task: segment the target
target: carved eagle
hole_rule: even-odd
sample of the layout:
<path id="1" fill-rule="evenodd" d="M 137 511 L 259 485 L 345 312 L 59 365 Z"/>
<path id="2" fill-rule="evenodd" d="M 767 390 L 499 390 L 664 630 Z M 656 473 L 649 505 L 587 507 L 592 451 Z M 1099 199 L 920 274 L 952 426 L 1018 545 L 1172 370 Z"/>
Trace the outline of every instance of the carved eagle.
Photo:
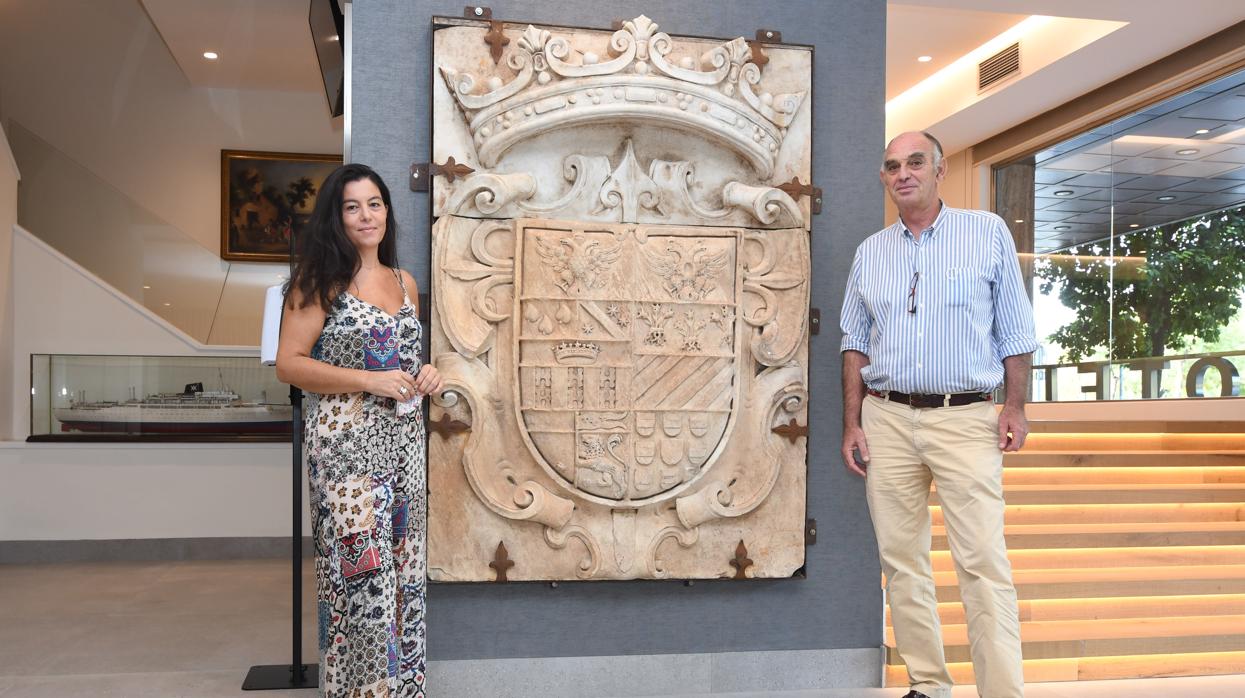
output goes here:
<path id="1" fill-rule="evenodd" d="M 566 293 L 576 293 L 605 286 L 610 277 L 608 271 L 621 255 L 622 247 L 621 243 L 606 245 L 577 232 L 571 237 L 564 237 L 552 242 L 540 236 L 535 236 L 535 249 L 553 276 L 554 283 Z"/>
<path id="2" fill-rule="evenodd" d="M 715 279 L 727 267 L 729 260 L 729 251 L 725 250 L 712 255 L 703 243 L 698 242 L 689 249 L 672 238 L 662 253 L 644 251 L 650 270 L 662 279 L 663 288 L 678 300 L 695 301 L 704 299 L 717 285 Z"/>

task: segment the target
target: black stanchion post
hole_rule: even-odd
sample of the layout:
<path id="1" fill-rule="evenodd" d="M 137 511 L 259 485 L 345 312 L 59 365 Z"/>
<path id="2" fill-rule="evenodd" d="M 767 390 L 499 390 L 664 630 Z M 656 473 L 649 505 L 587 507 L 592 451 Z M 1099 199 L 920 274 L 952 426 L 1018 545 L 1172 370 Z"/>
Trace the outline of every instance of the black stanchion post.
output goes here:
<path id="1" fill-rule="evenodd" d="M 316 664 L 302 664 L 302 490 L 302 443 L 303 439 L 302 392 L 298 387 L 290 386 L 290 399 L 292 407 L 292 483 L 292 660 L 290 664 L 251 666 L 241 690 L 263 690 L 307 688 L 316 688 L 318 684 L 318 668 Z"/>

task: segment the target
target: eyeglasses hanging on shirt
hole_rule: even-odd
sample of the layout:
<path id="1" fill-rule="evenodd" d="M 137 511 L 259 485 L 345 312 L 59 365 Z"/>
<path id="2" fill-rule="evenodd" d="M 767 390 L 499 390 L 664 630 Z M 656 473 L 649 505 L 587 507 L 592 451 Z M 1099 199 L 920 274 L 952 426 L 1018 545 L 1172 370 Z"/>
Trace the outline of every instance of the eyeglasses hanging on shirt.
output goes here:
<path id="1" fill-rule="evenodd" d="M 911 280 L 908 296 L 908 313 L 915 314 L 917 309 L 916 298 L 916 290 L 920 275 L 919 271 L 913 273 L 914 274 Z"/>

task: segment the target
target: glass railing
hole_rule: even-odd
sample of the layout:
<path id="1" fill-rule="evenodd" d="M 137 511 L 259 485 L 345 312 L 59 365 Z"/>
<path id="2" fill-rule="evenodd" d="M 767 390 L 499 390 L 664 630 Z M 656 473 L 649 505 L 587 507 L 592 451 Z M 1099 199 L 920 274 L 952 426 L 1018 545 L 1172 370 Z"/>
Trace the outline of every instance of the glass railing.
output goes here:
<path id="1" fill-rule="evenodd" d="M 1053 401 L 1241 397 L 1240 375 L 1245 357 L 1245 128 L 1223 109 L 1245 88 L 1245 71 L 1239 71 L 994 168 L 995 209 L 1009 224 L 1020 253 L 1021 270 L 1031 288 L 1039 347 L 1034 359 L 1033 399 Z"/>
<path id="2" fill-rule="evenodd" d="M 9 142 L 22 175 L 18 193 L 18 223 L 38 238 L 202 344 L 243 346 L 258 345 L 266 287 L 279 283 L 288 271 L 284 264 L 234 263 L 222 261 L 217 253 L 155 214 L 22 125 L 11 121 L 8 126 Z"/>

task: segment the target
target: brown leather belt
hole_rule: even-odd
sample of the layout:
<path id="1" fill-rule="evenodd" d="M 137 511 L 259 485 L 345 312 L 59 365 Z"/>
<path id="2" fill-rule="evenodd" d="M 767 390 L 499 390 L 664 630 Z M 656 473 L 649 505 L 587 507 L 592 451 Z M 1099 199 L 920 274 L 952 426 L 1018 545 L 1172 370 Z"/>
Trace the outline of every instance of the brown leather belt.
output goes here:
<path id="1" fill-rule="evenodd" d="M 965 405 L 993 400 L 993 393 L 982 393 L 978 392 L 947 394 L 909 394 L 896 391 L 880 391 L 869 389 L 868 394 L 882 399 L 900 403 L 915 408 L 933 408 Z"/>

